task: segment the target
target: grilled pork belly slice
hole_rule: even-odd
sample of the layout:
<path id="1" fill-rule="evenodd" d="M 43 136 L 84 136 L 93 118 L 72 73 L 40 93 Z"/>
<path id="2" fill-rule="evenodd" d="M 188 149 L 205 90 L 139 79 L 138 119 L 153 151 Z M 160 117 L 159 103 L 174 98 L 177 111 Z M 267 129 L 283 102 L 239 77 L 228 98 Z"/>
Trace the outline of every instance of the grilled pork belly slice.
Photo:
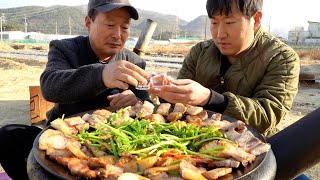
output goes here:
<path id="1" fill-rule="evenodd" d="M 73 155 L 80 159 L 88 159 L 88 156 L 83 152 L 82 152 L 80 148 L 73 143 L 69 141 L 66 146 L 66 147 L 69 151 L 73 153 Z"/>
<path id="2" fill-rule="evenodd" d="M 186 108 L 186 114 L 192 115 L 196 115 L 203 111 L 203 107 L 194 106 L 187 104 L 186 106 L 187 110 Z"/>
<path id="3" fill-rule="evenodd" d="M 130 111 L 130 115 L 131 115 L 138 116 L 143 118 L 149 115 L 153 114 L 155 106 L 151 103 L 148 101 L 144 101 L 142 104 L 139 100 L 131 109 Z M 132 116 L 130 116 L 132 117 L 134 116 Z"/>
<path id="4" fill-rule="evenodd" d="M 181 119 L 183 115 L 181 112 L 172 112 L 167 116 L 167 120 L 170 122 L 176 121 Z"/>
<path id="5" fill-rule="evenodd" d="M 94 155 L 91 151 L 90 149 L 89 149 L 85 146 L 81 146 L 80 149 L 86 156 L 90 157 L 94 157 Z"/>
<path id="6" fill-rule="evenodd" d="M 102 161 L 106 163 L 107 164 L 115 164 L 116 162 L 116 160 L 114 156 L 112 155 L 105 155 L 107 156 L 97 157 L 91 157 L 92 160 L 92 158 L 95 159 L 99 159 L 97 160 Z"/>
<path id="7" fill-rule="evenodd" d="M 46 150 L 50 147 L 54 148 L 55 149 L 61 149 L 59 150 L 65 149 L 65 148 L 67 144 L 68 140 L 62 132 L 60 131 L 55 130 L 51 129 L 48 129 L 44 131 L 39 138 L 39 149 L 42 150 Z"/>
<path id="8" fill-rule="evenodd" d="M 152 114 L 147 116 L 143 119 L 154 121 L 160 123 L 165 123 L 166 122 L 164 117 L 160 114 Z"/>
<path id="9" fill-rule="evenodd" d="M 85 130 L 89 129 L 89 123 L 85 122 L 80 116 L 75 116 L 77 117 L 73 117 L 65 119 L 63 120 L 70 126 L 75 127 L 78 131 Z"/>
<path id="10" fill-rule="evenodd" d="M 206 120 L 204 120 L 209 122 L 205 122 L 209 125 L 213 125 L 218 128 L 220 129 L 224 126 L 228 124 L 230 124 L 230 122 L 225 120 L 221 120 L 217 121 L 210 118 Z M 208 121 L 209 119 L 212 121 Z"/>
<path id="11" fill-rule="evenodd" d="M 181 176 L 185 179 L 194 180 L 205 180 L 206 178 L 202 176 L 201 171 L 202 170 L 200 170 L 192 164 L 186 161 L 187 160 L 182 160 L 180 163 L 180 168 L 179 172 Z"/>
<path id="12" fill-rule="evenodd" d="M 232 123 L 227 121 L 222 121 L 224 122 L 220 128 L 221 130 L 226 131 L 231 130 L 229 129 L 234 129 L 238 132 L 241 133 L 246 131 L 247 130 L 246 125 L 244 122 L 238 120 L 238 121 Z"/>
<path id="13" fill-rule="evenodd" d="M 200 127 L 204 126 L 204 125 L 203 121 L 199 118 L 194 118 L 196 119 L 190 118 L 188 118 L 189 114 L 186 118 L 187 118 L 187 122 L 191 124 L 194 124 Z"/>
<path id="14" fill-rule="evenodd" d="M 71 158 L 75 158 L 74 157 L 70 157 L 56 156 L 50 156 L 50 158 L 51 158 L 57 162 L 59 164 L 65 167 L 68 167 L 68 164 Z"/>
<path id="15" fill-rule="evenodd" d="M 234 168 L 238 168 L 240 164 L 240 162 L 233 159 L 226 159 L 224 160 L 214 161 L 215 166 L 218 167 L 223 167 Z"/>
<path id="16" fill-rule="evenodd" d="M 161 173 L 155 176 L 154 176 L 150 174 L 149 173 L 148 178 L 150 178 L 152 180 L 184 180 L 182 177 L 174 175 L 171 175 L 165 172 L 161 172 Z"/>
<path id="17" fill-rule="evenodd" d="M 90 151 L 94 156 L 95 157 L 102 157 L 107 155 L 108 154 L 104 151 L 103 151 L 96 147 L 90 145 L 91 143 L 90 141 L 86 140 L 84 144 Z"/>
<path id="18" fill-rule="evenodd" d="M 50 123 L 51 126 L 56 129 L 66 134 L 67 135 L 75 135 L 79 132 L 78 131 L 75 127 L 71 126 L 63 120 L 59 118 L 55 120 Z"/>
<path id="19" fill-rule="evenodd" d="M 50 157 L 53 159 L 59 164 L 69 169 L 73 175 L 88 178 L 96 178 L 97 176 L 97 172 L 90 169 L 87 161 L 81 160 L 77 158 L 71 157 L 62 157 L 59 156 L 55 157 Z"/>
<path id="20" fill-rule="evenodd" d="M 161 103 L 157 109 L 156 114 L 160 114 L 164 116 L 168 116 L 171 105 L 170 103 Z"/>
<path id="21" fill-rule="evenodd" d="M 271 148 L 270 144 L 261 142 L 261 143 L 248 151 L 249 152 L 252 154 L 256 155 L 257 156 L 263 153 L 268 152 Z"/>
<path id="22" fill-rule="evenodd" d="M 225 132 L 224 133 L 227 139 L 231 140 L 232 141 L 233 141 L 241 136 L 241 134 L 234 129 L 231 129 Z"/>
<path id="23" fill-rule="evenodd" d="M 71 157 L 66 157 L 56 156 L 54 157 L 50 157 L 53 159 L 59 164 L 63 166 L 68 168 L 73 175 L 86 178 L 91 179 L 97 178 L 98 171 L 91 170 L 88 165 L 88 162 L 84 160 L 81 160 L 77 158 Z"/>
<path id="24" fill-rule="evenodd" d="M 124 169 L 121 167 L 110 164 L 106 164 L 105 169 L 99 171 L 99 177 L 102 179 L 109 179 L 107 180 L 111 179 L 111 180 L 115 179 L 115 180 L 119 178 L 124 172 Z"/>
<path id="25" fill-rule="evenodd" d="M 158 167 L 160 166 L 161 167 L 169 166 L 171 164 L 176 160 L 172 157 L 163 157 L 158 160 L 160 161 L 157 161 L 155 165 Z"/>
<path id="26" fill-rule="evenodd" d="M 213 169 L 209 171 L 203 172 L 202 175 L 209 180 L 213 180 L 218 179 L 218 178 L 226 175 L 226 174 L 230 174 L 232 172 L 232 168 L 215 168 L 217 169 Z"/>
<path id="27" fill-rule="evenodd" d="M 222 141 L 214 140 L 203 145 L 199 150 L 199 152 L 200 152 L 213 149 L 215 148 L 219 148 L 224 147 L 224 149 L 214 154 L 210 154 L 218 157 L 227 158 L 231 158 L 231 157 L 240 162 L 241 162 L 242 165 L 245 166 L 254 161 L 256 157 L 255 155 L 245 152 L 244 150 L 229 143 L 225 141 Z"/>
<path id="28" fill-rule="evenodd" d="M 86 178 L 93 179 L 97 177 L 98 172 L 95 171 L 90 169 L 88 165 L 88 162 L 84 160 L 81 160 L 77 158 L 70 158 L 67 166 L 73 175 L 74 175 Z"/>
<path id="29" fill-rule="evenodd" d="M 148 101 L 144 101 L 143 106 L 139 113 L 140 117 L 145 117 L 152 114 L 154 112 L 154 108 L 155 108 L 154 104 L 153 104 Z"/>
<path id="30" fill-rule="evenodd" d="M 266 143 L 263 142 L 253 135 L 252 132 L 248 131 L 247 131 L 243 133 L 234 141 L 240 146 L 238 147 L 242 147 L 245 151 L 255 155 L 259 155 L 270 150 L 271 147 L 270 144 Z"/>
<path id="31" fill-rule="evenodd" d="M 97 122 L 104 122 L 105 120 L 105 118 L 99 115 L 94 114 L 88 115 L 90 114 L 85 114 L 82 118 L 83 120 L 87 122 L 92 126 L 97 128 L 101 125 Z"/>
<path id="32" fill-rule="evenodd" d="M 180 103 L 176 103 L 174 107 L 173 112 L 178 112 L 184 114 L 185 113 L 187 108 L 186 108 L 184 104 Z"/>
<path id="33" fill-rule="evenodd" d="M 234 140 L 239 146 L 244 148 L 245 151 L 246 149 L 246 151 L 250 149 L 260 143 L 260 140 L 253 135 L 250 131 L 247 131 L 243 133 L 238 138 L 234 139 Z"/>
<path id="34" fill-rule="evenodd" d="M 118 180 L 151 180 L 148 178 L 144 177 L 137 174 L 131 173 L 126 172 L 126 173 L 121 174 L 118 178 Z"/>
<path id="35" fill-rule="evenodd" d="M 213 116 L 209 117 L 215 121 L 220 121 L 222 117 L 222 114 L 218 113 L 216 113 L 214 114 L 211 115 Z"/>
<path id="36" fill-rule="evenodd" d="M 105 109 L 98 109 L 100 110 L 95 110 L 92 114 L 98 115 L 102 117 L 103 119 L 107 119 L 112 113 L 112 112 Z"/>
<path id="37" fill-rule="evenodd" d="M 115 119 L 112 115 L 111 117 L 113 118 L 108 117 L 110 118 L 108 120 L 112 121 L 112 124 L 117 126 L 125 122 L 132 122 L 133 120 L 130 116 L 130 112 L 127 110 L 120 110 L 120 113 L 118 110 L 118 113 L 120 116 L 116 118 Z"/>
<path id="38" fill-rule="evenodd" d="M 145 170 L 144 173 L 145 175 L 156 176 L 163 172 L 174 171 L 178 171 L 180 169 L 180 165 L 178 164 L 174 165 L 172 165 L 164 167 L 153 167 Z"/>
<path id="39" fill-rule="evenodd" d="M 141 101 L 137 101 L 135 105 L 128 109 L 130 116 L 131 117 L 136 117 L 142 108 L 143 107 L 143 103 Z"/>
<path id="40" fill-rule="evenodd" d="M 202 122 L 203 121 L 207 119 L 208 119 L 208 115 L 206 110 L 202 110 L 201 112 L 196 115 L 187 115 L 186 118 L 189 123 L 189 121 L 192 122 L 197 119 L 199 118 Z"/>
<path id="41" fill-rule="evenodd" d="M 151 156 L 138 160 L 132 160 L 126 163 L 121 165 L 125 170 L 125 172 L 130 172 L 135 173 L 139 172 L 144 171 L 149 168 L 153 167 L 158 160 L 158 157 L 156 156 Z"/>
<path id="42" fill-rule="evenodd" d="M 50 146 L 49 145 L 46 151 L 46 155 L 50 156 L 51 157 L 59 156 L 62 157 L 72 157 L 73 155 L 69 150 L 65 149 L 56 149 Z"/>
<path id="43" fill-rule="evenodd" d="M 68 125 L 73 126 L 80 124 L 84 124 L 86 122 L 79 116 L 75 116 L 77 117 L 73 117 L 64 119 L 64 120 Z"/>
<path id="44" fill-rule="evenodd" d="M 207 125 L 213 125 L 217 127 L 221 130 L 223 131 L 227 138 L 228 139 L 237 143 L 243 150 L 256 156 L 261 154 L 270 150 L 271 146 L 267 143 L 265 143 L 260 140 L 251 133 L 251 131 L 248 131 L 245 123 L 241 121 L 237 121 L 232 123 L 228 121 L 224 120 L 220 120 L 221 116 L 218 114 L 213 114 L 217 117 L 212 117 L 208 119 L 204 120 L 204 124 Z M 218 120 L 213 120 L 213 118 L 215 118 Z"/>
<path id="45" fill-rule="evenodd" d="M 221 120 L 222 115 L 220 113 L 216 113 L 211 116 L 211 117 L 204 120 L 203 121 L 204 125 L 207 126 L 215 125 L 216 127 L 220 127 L 222 126 L 218 124 Z"/>

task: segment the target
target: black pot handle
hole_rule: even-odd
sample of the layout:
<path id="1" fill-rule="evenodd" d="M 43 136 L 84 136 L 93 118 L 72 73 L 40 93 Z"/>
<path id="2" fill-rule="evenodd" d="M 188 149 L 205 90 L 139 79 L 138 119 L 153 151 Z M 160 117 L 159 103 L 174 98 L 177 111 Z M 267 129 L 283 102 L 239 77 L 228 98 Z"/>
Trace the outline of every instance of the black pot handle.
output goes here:
<path id="1" fill-rule="evenodd" d="M 318 163 L 320 162 L 320 108 L 317 109 L 281 131 L 267 140 L 270 143 L 275 156 L 276 157 L 277 165 L 276 179 L 282 180 L 283 179 L 292 179 Z"/>

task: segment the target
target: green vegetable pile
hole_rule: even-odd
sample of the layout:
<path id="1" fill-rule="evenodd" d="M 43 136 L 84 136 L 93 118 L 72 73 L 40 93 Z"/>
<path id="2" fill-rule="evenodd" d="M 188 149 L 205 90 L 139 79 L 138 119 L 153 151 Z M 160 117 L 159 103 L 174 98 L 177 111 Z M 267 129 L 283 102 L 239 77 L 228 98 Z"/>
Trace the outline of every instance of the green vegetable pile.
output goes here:
<path id="1" fill-rule="evenodd" d="M 120 125 L 116 125 L 113 122 L 119 118 L 124 118 L 122 116 L 124 108 L 116 113 L 113 113 L 105 122 L 97 121 L 99 124 L 98 128 L 92 126 L 90 131 L 84 130 L 74 137 L 83 144 L 86 141 L 90 141 L 91 146 L 101 149 L 107 149 L 108 153 L 113 155 L 117 160 L 123 154 L 129 154 L 136 155 L 140 158 L 148 157 L 155 154 L 159 156 L 164 153 L 169 149 L 176 149 L 180 150 L 187 155 L 199 155 L 218 160 L 224 159 L 211 156 L 215 153 L 223 150 L 223 147 L 200 152 L 198 150 L 204 142 L 215 140 L 223 140 L 228 141 L 220 131 L 215 126 L 199 127 L 193 124 L 183 123 L 178 121 L 170 123 L 161 123 L 147 120 L 137 117 L 132 121 L 128 121 L 124 120 Z"/>

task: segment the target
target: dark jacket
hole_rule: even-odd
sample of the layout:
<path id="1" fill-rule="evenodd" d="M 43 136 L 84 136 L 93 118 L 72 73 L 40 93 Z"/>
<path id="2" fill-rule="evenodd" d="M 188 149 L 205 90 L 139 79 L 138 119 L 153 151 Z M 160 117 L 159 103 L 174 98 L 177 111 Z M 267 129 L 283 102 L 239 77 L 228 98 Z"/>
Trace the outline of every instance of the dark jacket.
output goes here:
<path id="1" fill-rule="evenodd" d="M 114 94 L 123 91 L 119 89 L 109 89 L 103 84 L 102 77 L 102 71 L 105 64 L 101 64 L 91 47 L 88 37 L 79 36 L 75 38 L 60 40 L 55 40 L 50 42 L 50 48 L 48 56 L 48 62 L 46 68 L 42 74 L 40 80 L 41 90 L 45 99 L 48 101 L 55 103 L 55 107 L 46 114 L 49 122 L 63 115 L 67 116 L 85 111 L 101 108 L 109 106 L 108 95 Z M 109 61 L 126 60 L 135 64 L 144 69 L 146 65 L 145 61 L 134 53 L 124 48 L 122 51 L 112 57 Z M 147 92 L 137 90 L 130 85 L 130 89 L 142 100 L 150 100 Z"/>
<path id="2" fill-rule="evenodd" d="M 193 47 L 189 54 L 185 59 L 182 68 L 179 73 L 178 78 L 195 80 L 204 86 L 224 95 L 228 100 L 227 104 L 222 113 L 226 115 L 243 121 L 256 129 L 261 133 L 265 133 L 269 136 L 273 134 L 276 126 L 284 117 L 291 107 L 298 90 L 299 71 L 300 69 L 299 58 L 293 49 L 260 28 L 255 33 L 254 41 L 246 51 L 242 53 L 235 63 L 231 65 L 224 75 L 224 85 L 221 84 L 220 70 L 221 60 L 221 54 L 212 40 L 202 42 Z M 214 111 L 217 109 L 210 109 Z"/>

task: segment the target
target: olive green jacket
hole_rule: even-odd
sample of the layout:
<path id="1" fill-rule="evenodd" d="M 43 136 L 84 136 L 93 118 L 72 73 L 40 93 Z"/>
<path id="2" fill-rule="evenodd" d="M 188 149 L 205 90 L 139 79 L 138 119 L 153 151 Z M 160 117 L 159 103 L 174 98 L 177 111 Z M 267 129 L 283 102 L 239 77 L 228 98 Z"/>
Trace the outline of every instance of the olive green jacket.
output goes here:
<path id="1" fill-rule="evenodd" d="M 260 27 L 255 33 L 255 39 L 249 48 L 241 54 L 235 62 L 227 71 L 224 77 L 224 85 L 221 85 L 219 74 L 221 61 L 221 54 L 212 40 L 201 42 L 194 46 L 186 57 L 177 79 L 191 79 L 196 81 L 204 86 L 224 95 L 228 97 L 228 104 L 223 114 L 243 121 L 265 135 L 270 136 L 276 132 L 276 126 L 284 117 L 291 107 L 298 90 L 299 73 L 300 69 L 299 58 L 293 49 L 288 46 L 270 34 L 264 31 Z"/>

